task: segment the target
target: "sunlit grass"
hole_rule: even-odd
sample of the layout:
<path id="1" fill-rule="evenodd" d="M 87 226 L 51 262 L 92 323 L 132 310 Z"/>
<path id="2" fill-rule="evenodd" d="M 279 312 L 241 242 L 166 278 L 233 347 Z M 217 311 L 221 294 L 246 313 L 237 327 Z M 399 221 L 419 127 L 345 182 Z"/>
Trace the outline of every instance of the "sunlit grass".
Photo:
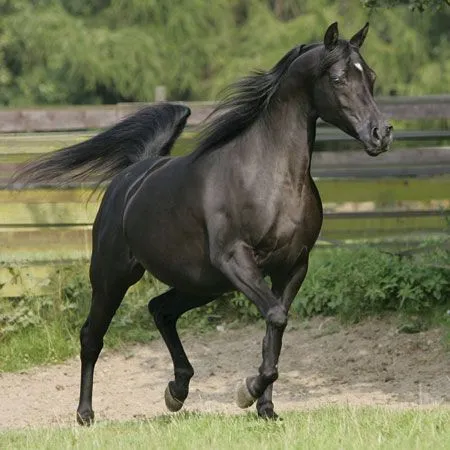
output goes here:
<path id="1" fill-rule="evenodd" d="M 450 440 L 450 412 L 448 408 L 396 410 L 378 407 L 348 407 L 327 406 L 317 409 L 300 412 L 284 413 L 282 421 L 270 422 L 260 420 L 253 414 L 231 416 L 214 414 L 188 413 L 161 416 L 151 420 L 120 423 L 114 422 L 101 422 L 88 429 L 75 426 L 7 431 L 0 434 L 0 448 L 9 449 L 174 449 L 215 449 L 250 449 L 393 449 L 397 450 L 426 449 L 446 449 Z"/>
<path id="2" fill-rule="evenodd" d="M 0 341 L 0 372 L 5 371 L 12 371 L 23 370 L 44 363 L 54 363 L 61 362 L 74 355 L 79 351 L 79 344 L 78 333 L 65 327 L 65 324 L 54 322 L 45 325 L 39 328 L 35 327 L 31 327 Z"/>

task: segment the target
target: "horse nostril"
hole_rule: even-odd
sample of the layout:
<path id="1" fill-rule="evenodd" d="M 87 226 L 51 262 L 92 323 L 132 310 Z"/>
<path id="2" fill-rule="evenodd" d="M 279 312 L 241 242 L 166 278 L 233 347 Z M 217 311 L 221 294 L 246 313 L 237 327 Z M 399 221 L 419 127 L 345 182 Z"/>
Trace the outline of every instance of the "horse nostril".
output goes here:
<path id="1" fill-rule="evenodd" d="M 379 129 L 376 127 L 372 129 L 372 137 L 377 141 L 379 141 L 380 140 Z"/>
<path id="2" fill-rule="evenodd" d="M 386 128 L 386 134 L 389 135 L 391 134 L 393 130 L 393 126 L 391 125 L 387 125 Z"/>

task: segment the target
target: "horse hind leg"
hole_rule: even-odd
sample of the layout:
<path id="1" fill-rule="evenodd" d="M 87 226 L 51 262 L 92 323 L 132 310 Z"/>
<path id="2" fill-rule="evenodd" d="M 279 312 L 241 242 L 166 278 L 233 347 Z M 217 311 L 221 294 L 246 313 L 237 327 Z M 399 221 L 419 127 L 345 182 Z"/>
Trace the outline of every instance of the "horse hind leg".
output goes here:
<path id="1" fill-rule="evenodd" d="M 176 327 L 177 321 L 181 315 L 189 310 L 199 307 L 208 303 L 214 299 L 214 297 L 203 297 L 180 293 L 174 289 L 170 290 L 150 300 L 148 305 L 149 311 L 153 316 L 155 323 L 163 338 L 171 355 L 174 367 L 174 380 L 169 382 L 165 392 L 165 402 L 168 409 L 173 412 L 177 411 L 181 409 L 189 393 L 189 383 L 194 374 L 193 368 L 189 361 L 179 337 Z"/>
<path id="2" fill-rule="evenodd" d="M 128 288 L 135 283 L 142 277 L 144 270 L 139 264 L 128 263 L 126 270 L 117 268 L 109 270 L 95 270 L 99 267 L 91 267 L 92 301 L 88 316 L 80 331 L 81 357 L 81 377 L 79 405 L 77 409 L 77 422 L 82 425 L 91 425 L 94 420 L 94 413 L 92 405 L 93 378 L 95 365 L 103 346 L 103 338 Z"/>

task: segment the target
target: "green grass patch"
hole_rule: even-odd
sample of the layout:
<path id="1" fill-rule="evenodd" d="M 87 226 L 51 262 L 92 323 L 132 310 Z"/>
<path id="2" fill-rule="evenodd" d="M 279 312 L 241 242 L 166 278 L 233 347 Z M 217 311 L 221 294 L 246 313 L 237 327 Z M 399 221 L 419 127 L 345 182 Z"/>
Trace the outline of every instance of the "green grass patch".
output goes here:
<path id="1" fill-rule="evenodd" d="M 333 239 L 348 240 L 379 238 L 392 238 L 396 236 L 407 235 L 413 236 L 414 233 L 430 233 L 444 233 L 449 227 L 449 220 L 450 216 L 448 213 L 437 216 L 419 217 L 401 217 L 397 218 L 393 217 L 357 218 L 324 218 L 323 224 L 321 232 L 321 237 L 326 240 Z"/>
<path id="2" fill-rule="evenodd" d="M 309 273 L 291 308 L 293 318 L 310 317 L 316 315 L 335 315 L 348 322 L 356 322 L 365 317 L 390 312 L 398 313 L 405 317 L 404 322 L 411 329 L 421 331 L 433 324 L 441 325 L 450 331 L 450 277 L 450 253 L 447 240 L 436 244 L 422 247 L 411 253 L 396 254 L 373 248 L 330 248 L 316 249 L 311 256 Z M 19 370 L 39 364 L 58 362 L 78 352 L 78 332 L 88 314 L 91 293 L 86 264 L 76 264 L 58 268 L 52 279 L 48 295 L 40 296 L 30 295 L 18 298 L 0 298 L 0 372 Z M 146 342 L 159 335 L 147 310 L 147 301 L 166 288 L 147 274 L 144 279 L 129 291 L 105 338 L 105 346 L 109 348 L 132 342 Z M 186 313 L 179 322 L 180 328 L 193 328 L 199 332 L 223 322 L 240 324 L 261 319 L 256 307 L 240 294 L 229 294 L 210 304 Z M 450 333 L 446 333 L 444 344 L 450 347 Z"/>
<path id="3" fill-rule="evenodd" d="M 87 316 L 89 310 L 91 295 L 87 264 L 77 263 L 58 268 L 51 281 L 50 294 L 43 296 L 28 295 L 20 298 L 8 298 L 0 299 L 0 372 L 22 370 L 40 364 L 56 363 L 79 353 L 79 331 Z M 105 339 L 105 347 L 116 348 L 128 342 L 148 342 L 158 335 L 147 309 L 148 300 L 164 289 L 162 285 L 147 275 L 138 285 L 131 289 L 114 319 Z"/>
<path id="4" fill-rule="evenodd" d="M 440 176 L 431 178 L 390 178 L 366 180 L 346 180 L 320 179 L 316 181 L 323 203 L 336 202 L 338 203 L 348 201 L 356 202 L 371 201 L 375 202 L 378 206 L 388 206 L 396 202 L 403 201 L 415 201 L 430 202 L 430 200 L 444 199 L 448 199 L 448 192 L 450 192 L 450 176 Z"/>
<path id="5" fill-rule="evenodd" d="M 9 338 L 0 343 L 0 371 L 18 371 L 26 369 L 42 363 L 58 363 L 76 354 L 79 350 L 79 346 L 77 337 L 73 331 L 66 328 L 63 323 L 55 322 L 44 323 L 40 330 L 35 327 L 28 327 L 20 331 L 20 333 L 15 333 Z"/>
<path id="6" fill-rule="evenodd" d="M 285 413 L 282 421 L 272 422 L 263 421 L 250 414 L 235 416 L 213 414 L 185 413 L 163 416 L 150 420 L 124 423 L 102 422 L 90 428 L 70 427 L 58 427 L 0 432 L 0 448 L 11 449 L 117 449 L 197 449 L 226 449 L 346 449 L 406 449 L 446 449 L 450 440 L 450 410 L 443 408 L 428 410 L 415 409 L 407 410 L 390 410 L 385 408 L 369 407 L 364 408 L 328 406 L 309 411 Z"/>

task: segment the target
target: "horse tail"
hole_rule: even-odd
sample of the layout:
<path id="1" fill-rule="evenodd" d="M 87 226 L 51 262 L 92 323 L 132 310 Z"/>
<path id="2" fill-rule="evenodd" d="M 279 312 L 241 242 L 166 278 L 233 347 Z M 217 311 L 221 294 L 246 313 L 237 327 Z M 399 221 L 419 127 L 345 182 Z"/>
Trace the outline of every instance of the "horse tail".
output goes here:
<path id="1" fill-rule="evenodd" d="M 190 109 L 183 105 L 172 103 L 161 103 L 145 107 L 107 130 L 86 141 L 59 150 L 28 163 L 13 175 L 10 184 L 20 182 L 26 185 L 32 183 L 46 182 L 50 181 L 57 185 L 62 185 L 72 181 L 80 181 L 94 175 L 99 183 L 109 180 L 120 171 L 133 164 L 146 158 L 164 156 L 169 154 L 174 143 L 183 130 L 190 114 Z"/>

